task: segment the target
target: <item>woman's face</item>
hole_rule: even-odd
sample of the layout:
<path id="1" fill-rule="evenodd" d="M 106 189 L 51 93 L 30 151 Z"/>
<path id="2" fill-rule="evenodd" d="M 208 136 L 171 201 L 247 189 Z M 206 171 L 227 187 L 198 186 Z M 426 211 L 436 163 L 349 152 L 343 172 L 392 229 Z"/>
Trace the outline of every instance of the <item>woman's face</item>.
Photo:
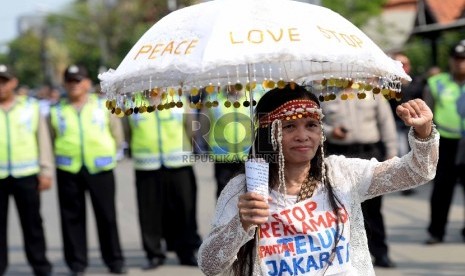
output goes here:
<path id="1" fill-rule="evenodd" d="M 322 136 L 322 130 L 320 122 L 313 118 L 300 118 L 302 119 L 291 120 L 282 122 L 282 143 L 284 158 L 287 164 L 308 164 L 313 158 L 320 144 Z"/>

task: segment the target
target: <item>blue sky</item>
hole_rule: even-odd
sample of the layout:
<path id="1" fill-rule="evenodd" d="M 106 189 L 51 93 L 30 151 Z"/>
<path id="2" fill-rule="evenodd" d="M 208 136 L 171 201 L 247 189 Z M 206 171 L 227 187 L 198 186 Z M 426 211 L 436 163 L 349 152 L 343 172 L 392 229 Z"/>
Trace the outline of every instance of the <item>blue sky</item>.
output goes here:
<path id="1" fill-rule="evenodd" d="M 19 16 L 23 15 L 40 13 L 55 12 L 60 10 L 64 8 L 68 4 L 72 2 L 72 0 L 2 0 L 2 7 L 0 10 L 0 46 L 4 45 L 7 41 L 14 39 L 18 35 L 17 30 L 17 20 Z"/>

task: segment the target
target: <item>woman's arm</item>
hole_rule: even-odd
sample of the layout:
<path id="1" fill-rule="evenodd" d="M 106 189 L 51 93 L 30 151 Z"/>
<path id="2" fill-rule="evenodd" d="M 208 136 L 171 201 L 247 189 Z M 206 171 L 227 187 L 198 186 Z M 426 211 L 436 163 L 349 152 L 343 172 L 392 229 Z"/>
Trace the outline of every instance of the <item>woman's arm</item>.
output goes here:
<path id="1" fill-rule="evenodd" d="M 405 124 L 412 127 L 409 133 L 409 143 L 412 149 L 409 153 L 401 158 L 394 158 L 375 165 L 369 187 L 365 195 L 365 199 L 391 192 L 402 190 L 417 186 L 425 183 L 434 178 L 439 154 L 439 136 L 432 123 L 433 116 L 431 111 L 424 101 L 416 99 L 398 106 L 396 111 L 397 115 L 405 122 Z"/>
<path id="2" fill-rule="evenodd" d="M 432 136 L 428 141 L 422 141 L 415 137 L 412 129 L 409 133 L 409 143 L 412 149 L 409 153 L 401 158 L 394 158 L 381 163 L 375 166 L 371 183 L 365 196 L 365 199 L 388 193 L 407 189 L 424 184 L 433 179 L 435 175 L 439 152 L 439 135 L 434 128 Z"/>

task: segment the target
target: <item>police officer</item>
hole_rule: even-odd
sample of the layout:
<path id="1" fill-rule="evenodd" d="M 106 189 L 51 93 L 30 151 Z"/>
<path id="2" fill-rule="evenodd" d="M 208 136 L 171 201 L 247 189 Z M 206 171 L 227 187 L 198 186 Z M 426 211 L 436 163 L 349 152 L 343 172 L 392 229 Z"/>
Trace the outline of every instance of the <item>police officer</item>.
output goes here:
<path id="1" fill-rule="evenodd" d="M 14 196 L 22 228 L 27 259 L 32 268 L 35 275 L 50 275 L 52 267 L 46 257 L 46 246 L 40 211 L 40 191 L 49 189 L 52 185 L 53 167 L 53 157 L 50 138 L 45 119 L 40 114 L 38 101 L 26 96 L 16 96 L 14 91 L 18 84 L 18 80 L 9 66 L 0 63 L 0 275 L 4 274 L 8 265 L 7 250 L 7 220 L 9 196 Z"/>
<path id="2" fill-rule="evenodd" d="M 144 269 L 153 269 L 163 264 L 166 257 L 161 245 L 163 238 L 167 242 L 168 250 L 175 250 L 181 265 L 197 266 L 195 251 L 199 246 L 201 241 L 197 231 L 196 210 L 197 186 L 192 164 L 192 148 L 190 139 L 191 133 L 188 128 L 189 122 L 183 108 L 174 107 L 165 110 L 133 114 L 128 117 L 130 129 L 130 145 L 135 172 L 139 219 L 143 246 L 148 262 Z"/>
<path id="3" fill-rule="evenodd" d="M 461 138 L 465 137 L 465 40 L 462 40 L 450 49 L 449 58 L 449 64 L 450 72 L 441 73 L 431 77 L 428 80 L 428 85 L 425 89 L 424 94 L 425 101 L 433 111 L 435 124 L 440 135 L 440 139 L 439 160 L 430 201 L 431 214 L 428 232 L 430 236 L 424 243 L 431 245 L 443 242 L 444 237 L 446 233 L 446 227 L 448 216 L 454 193 L 454 189 L 458 179 L 463 186 L 465 182 L 465 164 L 456 163 L 459 151 L 459 142 Z M 461 233 L 465 242 L 465 228 L 463 228 Z"/>
<path id="4" fill-rule="evenodd" d="M 65 260 L 72 273 L 77 275 L 82 274 L 88 265 L 87 252 L 86 225 L 86 211 L 85 196 L 87 191 L 90 196 L 95 215 L 102 257 L 110 273 L 119 274 L 126 273 L 117 226 L 117 216 L 115 206 L 115 181 L 114 174 L 116 150 L 123 140 L 123 134 L 121 122 L 116 116 L 112 116 L 105 108 L 105 101 L 94 94 L 89 94 L 92 84 L 85 66 L 70 65 L 64 73 L 64 87 L 67 93 L 67 98 L 62 100 L 50 109 L 50 122 L 54 144 L 57 172 L 57 180 Z"/>

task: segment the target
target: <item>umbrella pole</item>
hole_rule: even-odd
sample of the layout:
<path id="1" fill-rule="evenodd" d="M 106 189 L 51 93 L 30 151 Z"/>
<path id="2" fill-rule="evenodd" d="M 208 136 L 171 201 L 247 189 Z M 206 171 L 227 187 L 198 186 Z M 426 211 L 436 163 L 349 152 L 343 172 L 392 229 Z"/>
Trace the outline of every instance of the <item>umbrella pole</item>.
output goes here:
<path id="1" fill-rule="evenodd" d="M 251 156 L 253 160 L 255 157 L 255 149 L 254 145 L 255 135 L 254 118 L 254 114 L 253 95 L 253 86 L 250 80 L 251 80 L 251 67 L 249 63 L 248 66 L 248 75 L 249 93 L 249 97 L 250 103 L 249 107 L 250 111 L 251 131 L 251 150 L 252 148 Z"/>

